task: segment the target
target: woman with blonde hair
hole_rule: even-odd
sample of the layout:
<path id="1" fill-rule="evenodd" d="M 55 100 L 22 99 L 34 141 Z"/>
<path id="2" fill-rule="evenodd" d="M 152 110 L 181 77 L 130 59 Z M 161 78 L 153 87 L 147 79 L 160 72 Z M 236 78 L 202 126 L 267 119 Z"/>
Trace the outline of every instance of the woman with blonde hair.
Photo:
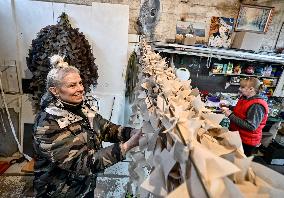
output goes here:
<path id="1" fill-rule="evenodd" d="M 267 103 L 260 95 L 264 88 L 264 85 L 256 78 L 252 77 L 250 78 L 241 80 L 240 85 L 239 92 L 240 90 L 241 95 L 236 106 L 232 108 L 222 107 L 223 111 L 226 116 L 230 119 L 230 131 L 239 131 L 243 146 L 244 150 L 244 153 L 248 156 L 252 155 L 256 150 L 256 149 L 260 144 L 262 136 L 262 130 L 266 123 L 268 116 L 268 107 Z"/>
<path id="2" fill-rule="evenodd" d="M 41 110 L 36 117 L 33 132 L 35 155 L 35 172 L 34 185 L 36 197 L 54 197 L 58 198 L 63 197 L 73 198 L 78 197 L 94 197 L 93 191 L 96 184 L 97 173 L 118 162 L 125 159 L 125 153 L 132 148 L 138 145 L 141 132 L 132 128 L 116 125 L 106 120 L 95 111 L 89 104 L 84 101 L 84 89 L 81 77 L 78 69 L 63 61 L 63 58 L 59 56 L 54 56 L 50 59 L 53 67 L 49 72 L 47 76 L 46 87 L 46 92 L 42 98 L 41 103 Z M 101 148 L 102 141 L 114 142 L 114 144 L 105 148 Z"/>

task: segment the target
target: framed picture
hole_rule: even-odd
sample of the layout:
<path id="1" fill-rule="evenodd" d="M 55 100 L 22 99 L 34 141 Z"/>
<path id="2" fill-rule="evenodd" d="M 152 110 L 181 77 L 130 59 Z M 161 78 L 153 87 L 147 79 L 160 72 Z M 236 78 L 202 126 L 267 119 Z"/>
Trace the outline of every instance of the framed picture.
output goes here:
<path id="1" fill-rule="evenodd" d="M 256 6 L 241 4 L 240 8 L 237 21 L 235 27 L 235 31 L 247 31 L 259 33 L 263 33 L 267 32 L 269 24 L 270 24 L 272 16 L 273 7 Z"/>
<path id="2" fill-rule="evenodd" d="M 208 45 L 212 47 L 219 47 L 228 48 L 231 46 L 233 27 L 234 29 L 234 18 L 216 17 L 213 16 L 211 19 L 210 29 L 209 32 L 209 36 Z"/>
<path id="3" fill-rule="evenodd" d="M 181 34 L 185 36 L 186 34 L 190 34 L 194 35 L 196 39 L 196 43 L 199 44 L 203 44 L 206 42 L 205 33 L 205 28 L 206 24 L 201 22 L 185 21 L 177 21 L 176 30 L 176 34 Z"/>

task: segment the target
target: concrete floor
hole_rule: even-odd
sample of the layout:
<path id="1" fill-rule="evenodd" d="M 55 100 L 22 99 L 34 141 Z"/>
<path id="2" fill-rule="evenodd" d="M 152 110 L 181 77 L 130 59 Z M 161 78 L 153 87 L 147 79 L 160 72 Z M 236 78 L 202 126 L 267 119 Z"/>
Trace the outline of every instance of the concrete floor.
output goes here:
<path id="1" fill-rule="evenodd" d="M 32 194 L 28 195 L 27 192 L 32 185 L 33 176 L 0 176 L 0 187 L 1 185 L 0 192 L 0 197 L 3 198 L 16 198 L 29 197 L 33 197 L 33 195 Z"/>
<path id="2" fill-rule="evenodd" d="M 129 165 L 130 159 L 128 158 L 124 161 L 116 164 L 106 169 L 103 174 L 99 174 L 97 181 L 97 186 L 95 190 L 95 198 L 110 198 L 114 197 L 116 198 L 125 197 L 127 192 L 134 192 L 135 187 L 133 183 L 129 181 Z M 33 175 L 21 172 L 21 168 L 22 169 L 26 162 L 14 164 L 0 177 L 0 198 L 12 198 L 33 197 L 31 191 L 32 187 Z M 9 161 L 12 159 L 19 158 L 20 156 L 17 152 L 13 157 L 5 158 L 0 157 L 0 161 Z M 104 142 L 103 145 L 105 147 L 112 144 Z"/>
<path id="3" fill-rule="evenodd" d="M 124 162 L 121 162 L 105 170 L 105 173 L 99 176 L 97 182 L 97 187 L 95 190 L 95 197 L 100 197 L 104 198 L 109 197 L 113 197 L 117 198 L 121 197 L 125 197 L 126 192 L 132 189 L 131 183 L 129 181 L 128 166 L 129 162 L 128 161 Z M 33 175 L 19 172 L 24 163 L 16 164 L 9 168 L 0 178 L 0 198 L 15 198 L 30 197 L 34 197 L 32 191 L 32 187 Z"/>
<path id="4" fill-rule="evenodd" d="M 129 180 L 129 173 L 128 169 L 129 163 L 128 161 L 124 162 L 121 162 L 105 170 L 105 173 L 99 176 L 97 182 L 97 187 L 95 190 L 95 198 L 116 198 L 125 197 L 126 192 L 134 192 L 135 186 Z M 0 198 L 29 198 L 33 197 L 32 187 L 33 175 L 31 174 L 23 173 L 19 172 L 24 163 L 14 165 L 7 170 L 0 178 Z M 283 174 L 284 174 L 284 166 L 274 166 L 270 165 L 269 167 Z"/>
<path id="5" fill-rule="evenodd" d="M 101 197 L 103 198 L 114 197 L 116 198 L 125 197 L 126 192 L 132 192 L 135 187 L 129 180 L 129 165 L 130 159 L 127 158 L 125 161 L 116 164 L 112 166 L 105 170 L 104 174 L 100 174 L 97 180 L 97 186 L 95 190 L 95 197 Z M 32 188 L 33 174 L 20 172 L 26 162 L 24 162 L 15 164 L 9 167 L 1 177 L 0 175 L 0 198 L 12 198 L 33 197 Z M 16 154 L 12 156 L 14 157 L 4 158 L 0 157 L 0 161 L 9 161 L 16 158 L 19 158 L 20 154 Z"/>
<path id="6" fill-rule="evenodd" d="M 110 198 L 114 197 L 116 198 L 125 197 L 126 192 L 135 193 L 136 186 L 129 180 L 129 176 L 133 171 L 129 169 L 130 159 L 127 159 L 123 162 L 121 162 L 114 165 L 105 170 L 104 174 L 100 174 L 97 181 L 97 187 L 95 190 L 95 198 Z M 26 162 L 14 164 L 0 177 L 0 198 L 26 198 L 33 197 L 32 187 L 33 175 L 29 173 L 25 173 L 21 172 L 22 167 L 24 166 Z M 284 175 L 284 166 L 275 166 L 266 164 L 266 162 L 259 157 L 255 157 L 254 161 L 262 164 L 267 166 L 272 169 Z M 4 158 L 9 162 L 12 158 Z M 0 161 L 3 160 L 3 158 L 0 158 Z"/>

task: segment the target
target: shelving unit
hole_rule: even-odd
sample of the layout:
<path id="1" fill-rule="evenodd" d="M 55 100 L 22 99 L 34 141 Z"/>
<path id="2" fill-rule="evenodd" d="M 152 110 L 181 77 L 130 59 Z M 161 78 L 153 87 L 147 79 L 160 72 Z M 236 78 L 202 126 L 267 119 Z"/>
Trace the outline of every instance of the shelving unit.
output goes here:
<path id="1" fill-rule="evenodd" d="M 265 79 L 279 79 L 280 77 L 264 76 L 255 75 L 243 74 L 230 74 L 218 73 L 214 73 L 210 72 L 209 75 L 210 76 L 221 75 L 230 77 L 233 76 L 248 77 L 264 78 Z M 241 85 L 238 83 L 230 83 L 230 85 L 237 86 Z M 266 85 L 267 88 L 275 88 L 278 86 L 270 86 Z"/>
<path id="2" fill-rule="evenodd" d="M 6 94 L 20 94 L 20 86 L 19 82 L 18 69 L 16 64 L 16 60 L 12 60 L 6 61 L 4 60 L 0 65 L 0 70 L 1 76 L 0 76 L 3 82 L 4 77 L 6 77 L 5 82 L 6 84 L 3 85 L 3 90 L 5 93 Z M 10 69 L 15 69 L 12 71 L 8 69 Z"/>
<path id="3" fill-rule="evenodd" d="M 0 91 L 1 97 L 0 95 L 1 108 L 5 109 L 11 130 L 15 139 L 16 140 L 19 151 L 22 152 L 22 146 L 23 136 L 21 132 L 21 125 L 22 103 L 22 97 L 20 85 L 19 80 L 20 79 L 19 74 L 19 69 L 16 60 L 4 60 L 0 65 Z M 12 108 L 18 113 L 18 118 L 17 116 L 18 122 L 17 127 L 15 127 L 10 115 L 9 109 Z M 4 76 L 2 75 L 7 72 L 8 72 L 8 76 L 7 74 L 5 81 L 6 85 L 4 88 L 3 80 Z M 13 71 L 9 71 L 10 67 L 16 69 Z"/>
<path id="4" fill-rule="evenodd" d="M 280 77 L 263 76 L 254 75 L 244 74 L 231 74 L 217 73 L 211 73 L 210 71 L 209 76 L 217 75 L 232 76 L 237 76 L 250 77 L 265 78 L 275 79 L 279 79 Z"/>
<path id="5" fill-rule="evenodd" d="M 228 83 L 231 85 L 235 86 L 239 86 L 241 84 L 237 83 Z"/>
<path id="6" fill-rule="evenodd" d="M 237 60 L 251 61 L 252 62 L 258 61 L 276 63 L 280 64 L 284 64 L 284 56 L 283 54 L 265 53 L 257 53 L 249 51 L 239 50 L 233 49 L 215 48 L 211 47 L 191 46 L 175 44 L 171 44 L 159 42 L 155 42 L 157 43 L 154 43 L 154 50 L 160 52 L 176 54 L 192 55 L 197 56 L 212 58 L 224 59 Z"/>
<path id="7" fill-rule="evenodd" d="M 237 86 L 241 85 L 238 83 L 230 83 L 230 85 Z M 268 88 L 275 88 L 277 86 L 265 86 Z"/>
<path id="8" fill-rule="evenodd" d="M 223 59 L 228 60 L 233 60 L 251 62 L 258 62 L 262 63 L 275 64 L 280 66 L 284 66 L 284 54 L 278 54 L 266 52 L 257 53 L 252 51 L 248 51 L 233 49 L 216 48 L 200 46 L 189 46 L 185 45 L 156 42 L 153 46 L 153 49 L 158 52 L 163 53 L 170 54 L 172 58 L 173 56 L 171 55 L 176 54 L 190 56 L 204 57 L 208 59 L 207 60 L 206 67 L 209 68 L 211 66 L 212 58 L 219 60 Z M 264 76 L 245 74 L 235 74 L 213 73 L 209 72 L 208 76 L 220 76 L 222 75 L 226 77 L 233 77 L 237 76 L 244 77 L 256 77 L 262 79 L 277 79 L 277 86 L 265 86 L 268 88 L 274 88 L 273 96 L 280 97 L 284 97 L 284 71 L 280 77 L 268 76 Z M 229 84 L 235 86 L 240 85 L 237 83 Z"/>

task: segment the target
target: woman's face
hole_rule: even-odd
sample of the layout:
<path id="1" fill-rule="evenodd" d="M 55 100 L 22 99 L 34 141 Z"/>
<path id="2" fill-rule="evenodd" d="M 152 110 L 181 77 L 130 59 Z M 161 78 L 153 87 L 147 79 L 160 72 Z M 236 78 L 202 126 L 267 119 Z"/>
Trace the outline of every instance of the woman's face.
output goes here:
<path id="1" fill-rule="evenodd" d="M 83 100 L 84 93 L 84 89 L 80 75 L 77 73 L 73 72 L 66 75 L 65 75 L 61 81 L 61 85 L 59 87 L 55 87 L 54 91 L 51 90 L 51 91 L 55 96 L 60 98 L 62 101 L 74 104 L 78 104 L 82 102 Z"/>
<path id="2" fill-rule="evenodd" d="M 244 86 L 240 86 L 239 90 L 240 94 L 244 96 L 249 97 L 253 96 L 255 93 L 254 94 L 254 89 L 252 87 Z"/>

